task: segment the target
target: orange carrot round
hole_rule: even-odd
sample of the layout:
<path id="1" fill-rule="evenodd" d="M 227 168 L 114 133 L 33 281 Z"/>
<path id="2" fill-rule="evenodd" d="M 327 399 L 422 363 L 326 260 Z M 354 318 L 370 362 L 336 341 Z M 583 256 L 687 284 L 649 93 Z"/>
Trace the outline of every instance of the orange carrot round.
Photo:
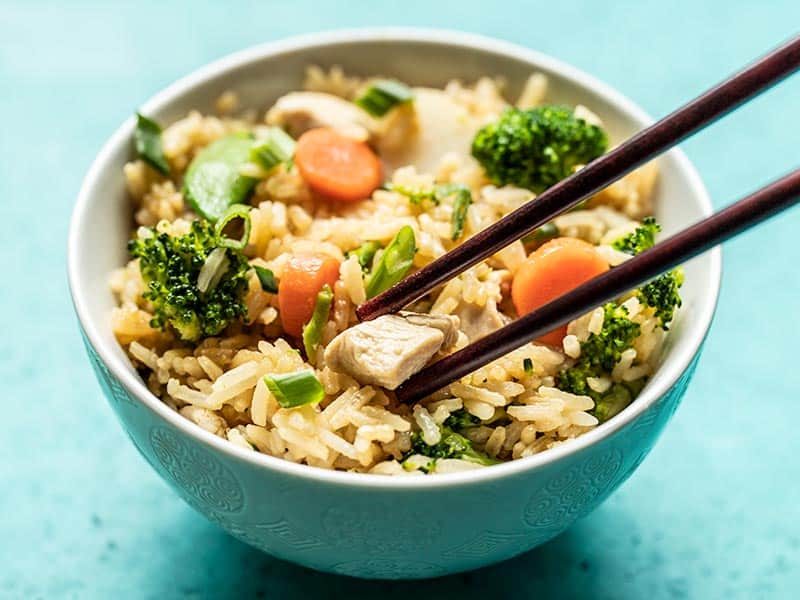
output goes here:
<path id="1" fill-rule="evenodd" d="M 544 244 L 533 252 L 515 273 L 512 284 L 512 301 L 519 315 L 524 315 L 570 291 L 592 278 L 608 270 L 610 266 L 597 252 L 594 246 L 577 238 L 560 237 Z M 560 346 L 568 328 L 565 325 L 543 335 L 536 341 L 555 346 Z"/>
<path id="2" fill-rule="evenodd" d="M 379 159 L 367 144 L 349 138 L 330 128 L 316 128 L 308 131 L 301 135 L 296 144 L 294 160 L 302 177 L 314 191 L 328 198 L 348 202 L 356 202 L 370 197 L 373 191 L 380 186 L 382 179 L 381 165 Z"/>
<path id="3" fill-rule="evenodd" d="M 278 302 L 281 321 L 284 331 L 290 335 L 298 337 L 302 334 L 303 326 L 311 319 L 318 293 L 327 283 L 332 289 L 339 276 L 340 263 L 337 259 L 328 255 L 319 253 L 294 254 L 286 266 L 280 279 L 278 290 Z"/>

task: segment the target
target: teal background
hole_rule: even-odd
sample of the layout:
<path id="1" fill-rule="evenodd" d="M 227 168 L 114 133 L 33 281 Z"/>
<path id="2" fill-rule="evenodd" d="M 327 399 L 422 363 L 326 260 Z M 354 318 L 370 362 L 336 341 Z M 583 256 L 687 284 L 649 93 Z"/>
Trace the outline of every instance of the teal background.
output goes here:
<path id="1" fill-rule="evenodd" d="M 0 598 L 207 598 L 247 598 L 426 597 L 673 598 L 790 598 L 800 590 L 800 467 L 794 414 L 800 381 L 796 358 L 800 211 L 787 214 L 725 246 L 724 281 L 719 310 L 695 378 L 678 412 L 650 457 L 607 503 L 552 542 L 509 562 L 466 574 L 418 583 L 365 582 L 316 573 L 268 557 L 227 536 L 180 501 L 136 453 L 103 400 L 84 353 L 68 297 L 64 262 L 67 222 L 81 179 L 104 140 L 137 106 L 168 83 L 211 60 L 250 45 L 303 32 L 349 26 L 406 25 L 445 27 L 500 37 L 564 59 L 615 86 L 658 117 L 798 30 L 800 18 L 797 0 L 615 3 L 452 2 L 404 1 L 185 3 L 35 2 L 0 0 L 0 193 L 3 284 L 0 293 L 0 370 L 5 408 L 0 439 Z M 718 208 L 798 164 L 800 78 L 794 78 L 682 146 L 701 173 Z"/>

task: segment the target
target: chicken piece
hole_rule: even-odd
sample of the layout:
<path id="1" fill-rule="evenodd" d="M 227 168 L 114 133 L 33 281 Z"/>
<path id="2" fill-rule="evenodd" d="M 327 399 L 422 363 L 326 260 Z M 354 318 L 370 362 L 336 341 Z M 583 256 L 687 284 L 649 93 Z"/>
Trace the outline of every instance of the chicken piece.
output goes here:
<path id="1" fill-rule="evenodd" d="M 457 338 L 459 322 L 456 317 L 403 312 L 395 315 L 384 315 L 373 320 L 361 323 L 341 333 L 326 346 L 324 358 L 327 364 L 333 370 L 348 374 L 363 384 L 375 384 L 390 390 L 396 389 L 401 383 L 423 368 L 436 353 L 451 346 Z"/>
<path id="2" fill-rule="evenodd" d="M 460 324 L 460 329 L 467 337 L 471 343 L 493 332 L 509 323 L 510 319 L 498 311 L 496 302 L 491 298 L 485 305 L 481 307 L 476 304 L 462 301 L 456 309 L 454 314 L 459 318 Z"/>
<path id="3" fill-rule="evenodd" d="M 320 127 L 330 127 L 351 138 L 361 141 L 369 141 L 371 133 L 377 126 L 373 119 L 364 111 L 354 104 L 340 97 L 320 92 L 292 92 L 281 97 L 267 113 L 266 120 L 267 124 L 283 127 L 291 135 L 296 138 L 306 131 Z"/>
<path id="4" fill-rule="evenodd" d="M 443 156 L 450 153 L 469 156 L 472 141 L 483 121 L 471 114 L 448 94 L 441 90 L 419 87 L 413 88 L 416 117 L 416 126 L 418 134 L 407 140 L 405 144 L 384 144 L 381 138 L 376 140 L 378 151 L 388 168 L 389 173 L 402 166 L 414 164 L 419 173 L 434 173 Z M 387 132 L 385 140 L 390 139 Z"/>

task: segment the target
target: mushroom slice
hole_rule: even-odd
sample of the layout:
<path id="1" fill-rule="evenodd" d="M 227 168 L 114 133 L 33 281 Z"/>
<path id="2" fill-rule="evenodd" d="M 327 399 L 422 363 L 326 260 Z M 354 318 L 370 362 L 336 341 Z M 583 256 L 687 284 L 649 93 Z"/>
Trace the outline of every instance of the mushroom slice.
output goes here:
<path id="1" fill-rule="evenodd" d="M 335 95 L 319 92 L 292 92 L 281 97 L 267 113 L 266 120 L 268 124 L 283 127 L 295 138 L 310 129 L 321 127 L 330 127 L 349 137 L 366 142 L 370 137 L 370 131 L 374 129 L 375 125 L 369 115 L 352 103 Z"/>

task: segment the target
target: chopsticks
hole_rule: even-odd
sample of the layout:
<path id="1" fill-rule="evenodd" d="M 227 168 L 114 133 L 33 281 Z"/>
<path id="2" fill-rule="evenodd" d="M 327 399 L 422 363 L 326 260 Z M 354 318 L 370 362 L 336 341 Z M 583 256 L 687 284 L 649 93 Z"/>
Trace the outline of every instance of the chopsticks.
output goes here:
<path id="1" fill-rule="evenodd" d="M 548 332 L 611 300 L 749 228 L 800 201 L 800 168 L 713 215 L 693 225 L 566 294 L 427 367 L 409 379 L 395 390 L 399 401 L 409 403 L 419 400 L 467 374 Z"/>
<path id="2" fill-rule="evenodd" d="M 436 260 L 358 307 L 355 312 L 360 320 L 368 320 L 400 309 L 455 276 L 492 255 L 507 245 L 530 233 L 545 223 L 712 122 L 718 119 L 761 92 L 782 80 L 800 67 L 800 34 L 786 43 L 654 124 L 635 135 L 619 146 L 593 161 L 574 174 L 548 189 L 531 201 L 509 214 Z"/>

